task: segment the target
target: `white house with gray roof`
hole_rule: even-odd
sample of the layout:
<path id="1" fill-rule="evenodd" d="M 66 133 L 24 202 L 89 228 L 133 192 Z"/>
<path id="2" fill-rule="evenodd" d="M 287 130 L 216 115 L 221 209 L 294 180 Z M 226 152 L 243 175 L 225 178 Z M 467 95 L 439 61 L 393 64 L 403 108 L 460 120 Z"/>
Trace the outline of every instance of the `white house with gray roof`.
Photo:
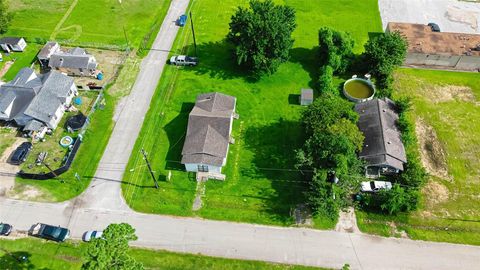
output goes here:
<path id="1" fill-rule="evenodd" d="M 19 126 L 23 127 L 25 131 L 30 131 L 35 132 L 47 129 L 55 129 L 63 116 L 66 107 L 70 105 L 74 96 L 79 93 L 72 78 L 55 71 L 51 71 L 45 74 L 36 74 L 32 68 L 22 68 L 13 80 L 5 84 L 0 86 L 0 120 L 7 121 L 13 121 Z"/>
<path id="2" fill-rule="evenodd" d="M 222 167 L 226 165 L 229 146 L 233 141 L 231 138 L 233 119 L 239 116 L 235 113 L 236 99 L 237 98 L 220 93 L 214 92 L 198 95 L 196 101 L 195 105 L 190 113 L 185 141 L 182 152 L 182 158 L 181 163 L 185 165 L 186 171 L 193 172 L 197 172 L 197 179 L 204 178 L 213 178 L 222 180 L 226 177 L 221 174 Z"/>
<path id="3" fill-rule="evenodd" d="M 0 38 L 0 46 L 4 51 L 9 52 L 13 51 L 18 52 L 22 52 L 26 49 L 27 44 L 24 38 L 20 37 L 2 37 L 4 38 Z"/>
<path id="4" fill-rule="evenodd" d="M 377 177 L 383 174 L 394 174 L 404 170 L 404 165 L 407 161 L 404 146 L 401 139 L 401 134 L 397 126 L 398 116 L 396 112 L 396 106 L 394 102 L 387 98 L 375 99 L 365 102 L 355 104 L 355 110 L 360 116 L 357 124 L 360 130 L 365 136 L 363 147 L 359 157 L 366 162 L 366 175 L 370 177 Z"/>
<path id="5" fill-rule="evenodd" d="M 72 76 L 86 76 L 84 77 L 92 76 L 96 76 L 98 64 L 94 56 L 87 53 L 84 49 L 77 47 L 64 52 L 59 49 L 55 49 L 55 45 L 47 43 L 44 48 L 47 55 L 50 50 L 56 50 L 49 57 L 48 63 L 48 67 L 54 69 Z M 49 46 L 53 46 L 50 49 Z M 40 60 L 44 62 L 46 60 Z M 43 57 L 43 53 L 41 56 Z"/>

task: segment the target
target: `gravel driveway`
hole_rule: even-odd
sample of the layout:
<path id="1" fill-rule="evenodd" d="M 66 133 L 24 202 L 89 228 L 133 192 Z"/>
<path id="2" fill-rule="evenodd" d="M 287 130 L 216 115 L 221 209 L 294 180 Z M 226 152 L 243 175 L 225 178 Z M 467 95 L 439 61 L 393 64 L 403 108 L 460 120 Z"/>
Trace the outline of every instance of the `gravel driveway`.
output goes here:
<path id="1" fill-rule="evenodd" d="M 385 29 L 388 22 L 405 22 L 426 24 L 430 22 L 434 22 L 438 24 L 443 32 L 477 33 L 480 34 L 480 3 L 468 2 L 456 0 L 379 0 L 379 7 L 382 19 L 383 28 Z"/>

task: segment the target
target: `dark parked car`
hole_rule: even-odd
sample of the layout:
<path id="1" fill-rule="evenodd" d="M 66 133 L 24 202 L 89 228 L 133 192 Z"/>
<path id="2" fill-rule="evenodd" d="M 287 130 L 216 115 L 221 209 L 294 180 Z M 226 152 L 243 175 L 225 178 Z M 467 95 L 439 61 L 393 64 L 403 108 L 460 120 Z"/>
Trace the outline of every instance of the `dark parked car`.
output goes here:
<path id="1" fill-rule="evenodd" d="M 432 31 L 435 32 L 440 32 L 440 27 L 435 23 L 428 23 L 428 26 L 430 26 Z"/>
<path id="2" fill-rule="evenodd" d="M 8 236 L 11 232 L 12 230 L 12 226 L 8 224 L 2 223 L 0 223 L 0 235 Z"/>
<path id="3" fill-rule="evenodd" d="M 32 144 L 29 142 L 24 142 L 14 151 L 11 157 L 10 162 L 11 164 L 18 165 L 24 162 L 32 148 Z"/>
<path id="4" fill-rule="evenodd" d="M 62 242 L 69 238 L 70 234 L 70 232 L 67 228 L 63 228 L 59 226 L 54 226 L 41 223 L 37 223 L 33 228 L 32 233 L 32 235 L 42 238 L 59 242 Z"/>
<path id="5" fill-rule="evenodd" d="M 182 27 L 185 26 L 187 19 L 187 15 L 184 14 L 182 15 L 177 19 L 176 23 L 177 25 Z"/>

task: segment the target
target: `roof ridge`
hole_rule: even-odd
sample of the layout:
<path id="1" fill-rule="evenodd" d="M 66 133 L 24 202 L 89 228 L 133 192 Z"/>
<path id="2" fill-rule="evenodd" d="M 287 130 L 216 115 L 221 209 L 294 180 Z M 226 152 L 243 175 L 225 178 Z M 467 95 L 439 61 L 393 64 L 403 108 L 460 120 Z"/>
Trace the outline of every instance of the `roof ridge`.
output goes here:
<path id="1" fill-rule="evenodd" d="M 382 136 L 381 137 L 382 143 L 384 147 L 384 154 L 387 154 L 387 146 L 385 141 L 384 126 L 384 120 L 382 112 L 382 110 L 380 107 L 380 100 L 382 99 L 376 99 L 378 112 L 379 114 L 379 121 L 381 133 Z"/>

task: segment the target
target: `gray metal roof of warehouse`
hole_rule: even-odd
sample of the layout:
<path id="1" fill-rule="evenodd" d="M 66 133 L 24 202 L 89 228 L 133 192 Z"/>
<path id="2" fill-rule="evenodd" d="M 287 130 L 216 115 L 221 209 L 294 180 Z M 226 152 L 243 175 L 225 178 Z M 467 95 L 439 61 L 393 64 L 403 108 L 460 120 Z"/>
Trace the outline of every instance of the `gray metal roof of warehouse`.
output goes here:
<path id="1" fill-rule="evenodd" d="M 401 139 L 401 134 L 396 125 L 398 119 L 398 115 L 395 111 L 395 103 L 387 98 L 382 99 L 375 99 L 365 102 L 355 104 L 355 110 L 360 116 L 358 123 L 358 127 L 363 133 L 365 137 L 363 148 L 359 156 L 365 160 L 368 165 L 387 165 L 399 170 L 403 170 L 403 164 L 407 162 L 404 146 Z"/>
<path id="2" fill-rule="evenodd" d="M 65 67 L 66 68 L 73 68 L 94 69 L 97 67 L 97 63 L 95 59 L 92 55 L 86 53 L 84 49 L 76 47 L 67 52 L 61 52 L 55 53 L 50 56 L 49 65 L 50 67 L 57 68 Z"/>
<path id="3" fill-rule="evenodd" d="M 208 93 L 197 96 L 196 103 L 189 116 L 187 132 L 182 152 L 182 164 L 190 163 L 207 164 L 217 166 L 222 166 L 224 158 L 226 158 L 227 154 L 228 145 L 230 137 L 230 127 L 232 119 L 232 115 L 235 109 L 236 99 L 235 97 L 213 92 L 215 93 Z"/>

